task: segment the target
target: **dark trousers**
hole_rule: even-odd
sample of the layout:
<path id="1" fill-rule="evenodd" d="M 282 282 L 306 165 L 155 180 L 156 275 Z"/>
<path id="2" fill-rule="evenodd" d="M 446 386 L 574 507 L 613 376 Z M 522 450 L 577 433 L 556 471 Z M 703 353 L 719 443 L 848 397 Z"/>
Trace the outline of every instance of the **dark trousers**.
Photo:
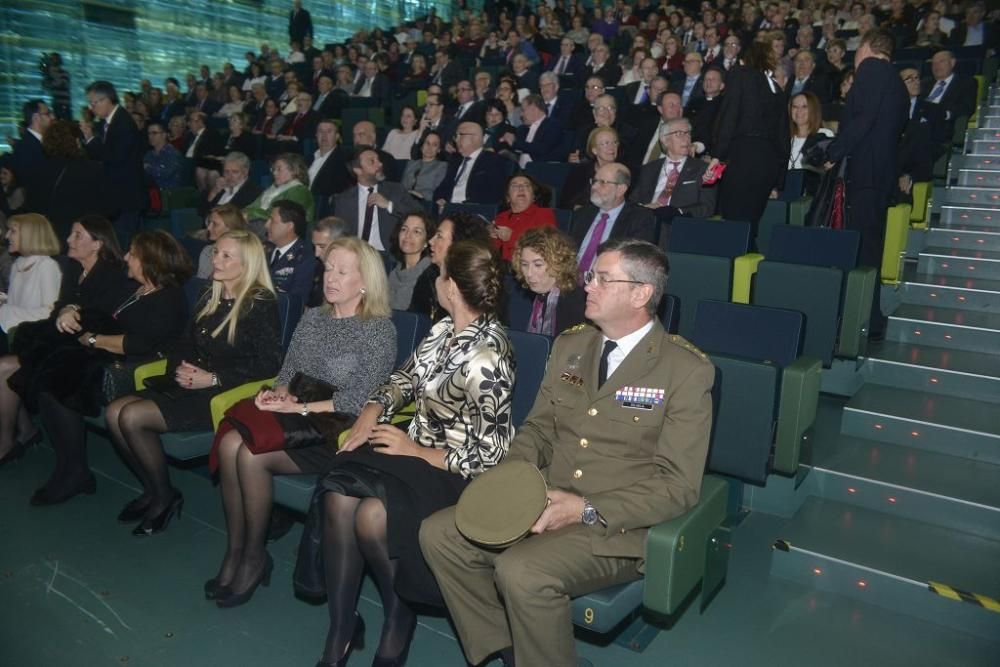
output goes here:
<path id="1" fill-rule="evenodd" d="M 848 181 L 845 194 L 846 204 L 846 228 L 859 231 L 861 235 L 861 244 L 858 265 L 874 267 L 880 273 L 883 252 L 886 220 L 890 194 L 883 189 L 855 187 Z M 875 291 L 872 303 L 870 330 L 870 335 L 883 335 L 887 319 L 882 315 L 880 301 L 881 282 L 879 277 L 876 281 Z"/>
<path id="2" fill-rule="evenodd" d="M 724 220 L 747 221 L 751 223 L 751 240 L 756 238 L 758 225 L 766 207 L 771 192 L 777 182 L 781 165 L 780 160 L 768 140 L 760 137 L 737 137 L 733 142 L 727 162 L 727 169 L 719 183 L 718 200 L 718 209 Z"/>

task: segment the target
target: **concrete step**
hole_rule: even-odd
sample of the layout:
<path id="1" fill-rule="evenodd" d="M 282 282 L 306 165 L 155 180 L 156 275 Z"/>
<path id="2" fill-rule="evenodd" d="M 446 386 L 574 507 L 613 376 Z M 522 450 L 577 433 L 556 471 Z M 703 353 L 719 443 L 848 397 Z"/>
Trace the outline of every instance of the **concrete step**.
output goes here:
<path id="1" fill-rule="evenodd" d="M 934 246 L 926 246 L 919 254 L 917 272 L 930 274 L 994 280 L 1000 280 L 1000 252 L 992 252 L 984 250 L 967 250 L 959 248 L 946 248 Z"/>
<path id="2" fill-rule="evenodd" d="M 951 599 L 935 592 L 931 583 L 946 584 L 946 594 L 956 590 L 985 596 L 985 604 L 995 604 L 1000 594 L 1000 545 L 997 541 L 915 520 L 905 519 L 865 508 L 811 497 L 784 529 L 783 538 L 776 542 L 771 564 L 771 575 L 888 608 L 981 637 L 996 637 L 1000 631 L 1000 614 L 977 604 Z"/>
<path id="3" fill-rule="evenodd" d="M 934 196 L 935 204 L 945 205 L 949 204 L 971 206 L 1000 206 L 1000 191 L 988 190 L 978 187 L 951 186 L 941 190 L 935 190 Z"/>
<path id="4" fill-rule="evenodd" d="M 1000 226 L 1000 207 L 984 206 L 971 206 L 952 204 L 941 204 L 935 203 L 935 214 L 932 214 L 932 219 L 936 219 L 942 225 L 952 223 L 971 224 L 981 226 Z"/>
<path id="5" fill-rule="evenodd" d="M 1000 314 L 993 312 L 908 304 L 900 304 L 890 316 L 885 338 L 889 341 L 955 350 L 961 350 L 993 354 L 1000 348 Z"/>
<path id="6" fill-rule="evenodd" d="M 1000 155 L 1000 140 L 975 140 L 971 141 L 967 141 L 965 145 L 965 150 L 966 154 L 981 155 Z"/>
<path id="7" fill-rule="evenodd" d="M 845 435 L 902 445 L 993 464 L 1000 465 L 1000 413 L 995 404 L 982 401 L 866 383 L 845 405 L 841 421 L 841 433 Z"/>
<path id="8" fill-rule="evenodd" d="M 1000 281 L 925 274 L 913 272 L 905 272 L 904 282 L 900 291 L 900 296 L 903 303 L 951 308 L 976 310 L 1000 313 Z"/>
<path id="9" fill-rule="evenodd" d="M 814 441 L 809 477 L 812 495 L 842 503 L 864 507 L 895 516 L 917 520 L 982 536 L 994 540 L 1000 540 L 1000 466 L 906 446 L 840 435 Z"/>
<path id="10" fill-rule="evenodd" d="M 967 141 L 993 141 L 1000 140 L 1000 129 L 986 128 L 981 127 L 967 130 L 966 135 Z"/>
<path id="11" fill-rule="evenodd" d="M 1000 160 L 995 156 L 987 155 L 983 156 L 965 155 L 954 155 L 949 164 L 949 168 L 957 178 L 957 172 L 962 169 L 974 169 L 995 170 L 1000 169 Z M 1000 116 L 996 119 L 1000 122 Z"/>
<path id="12" fill-rule="evenodd" d="M 995 188 L 1000 187 L 1000 169 L 963 169 L 958 169 L 957 182 L 957 186 L 987 188 Z"/>
<path id="13" fill-rule="evenodd" d="M 1000 116 L 995 115 L 980 116 L 979 123 L 980 127 L 992 129 L 1000 129 Z M 995 114 L 995 111 L 991 111 L 990 114 Z"/>
<path id="14" fill-rule="evenodd" d="M 927 231 L 924 248 L 931 247 L 954 249 L 962 249 L 974 251 L 983 250 L 1000 252 L 1000 226 L 994 227 L 964 224 L 958 225 L 953 224 L 946 227 L 932 228 Z"/>
<path id="15" fill-rule="evenodd" d="M 928 346 L 886 340 L 868 345 L 868 354 L 863 371 L 868 382 L 880 385 L 974 399 L 997 404 L 1000 410 L 1000 356 L 994 354 Z"/>

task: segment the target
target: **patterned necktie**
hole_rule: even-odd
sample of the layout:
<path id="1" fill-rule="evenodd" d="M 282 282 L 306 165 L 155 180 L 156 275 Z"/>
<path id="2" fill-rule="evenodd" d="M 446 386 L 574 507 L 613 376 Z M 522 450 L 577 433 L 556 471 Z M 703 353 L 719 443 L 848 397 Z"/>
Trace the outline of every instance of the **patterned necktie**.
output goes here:
<path id="1" fill-rule="evenodd" d="M 581 274 L 591 269 L 598 247 L 601 243 L 609 217 L 608 212 L 601 212 L 597 222 L 593 229 L 591 237 L 587 246 L 584 252 L 581 256 L 579 267 Z"/>
<path id="2" fill-rule="evenodd" d="M 680 162 L 671 161 L 672 169 L 668 174 L 665 185 L 656 200 L 656 203 L 661 206 L 665 206 L 669 204 L 673 191 L 679 179 L 679 168 Z"/>
<path id="3" fill-rule="evenodd" d="M 946 82 L 944 80 L 940 80 L 936 85 L 928 98 L 929 101 L 936 103 L 939 101 L 944 92 L 946 86 Z"/>
<path id="4" fill-rule="evenodd" d="M 642 94 L 640 100 L 640 104 L 647 104 L 649 101 L 649 86 L 643 83 L 642 90 Z"/>

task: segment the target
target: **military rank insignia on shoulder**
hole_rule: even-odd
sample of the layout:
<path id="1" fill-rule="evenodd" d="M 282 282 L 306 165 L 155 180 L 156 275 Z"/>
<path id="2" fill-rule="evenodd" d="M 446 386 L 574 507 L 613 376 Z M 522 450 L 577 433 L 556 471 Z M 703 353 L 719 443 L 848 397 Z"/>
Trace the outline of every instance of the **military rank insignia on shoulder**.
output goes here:
<path id="1" fill-rule="evenodd" d="M 703 360 L 708 361 L 707 355 L 698 348 L 681 336 L 674 334 L 669 336 L 670 342 L 690 352 Z"/>
<path id="2" fill-rule="evenodd" d="M 588 329 L 589 325 L 585 323 L 581 323 L 569 328 L 562 331 L 561 334 L 572 334 L 580 332 Z"/>

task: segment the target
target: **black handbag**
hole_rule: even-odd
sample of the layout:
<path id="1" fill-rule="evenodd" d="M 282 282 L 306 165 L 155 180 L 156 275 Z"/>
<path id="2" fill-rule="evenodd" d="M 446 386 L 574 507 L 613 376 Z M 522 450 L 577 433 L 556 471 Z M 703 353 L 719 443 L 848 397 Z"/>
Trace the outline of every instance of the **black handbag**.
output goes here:
<path id="1" fill-rule="evenodd" d="M 319 602 L 326 597 L 326 587 L 323 557 L 323 547 L 322 543 L 324 524 L 323 500 L 325 492 L 321 480 L 316 484 L 307 514 L 297 554 L 293 577 L 293 586 L 296 594 L 301 597 Z"/>
<path id="2" fill-rule="evenodd" d="M 135 392 L 136 388 L 134 380 L 135 371 L 139 367 L 156 360 L 147 358 L 139 361 L 130 361 L 123 358 L 104 365 L 101 389 L 101 400 L 105 406 L 120 397 Z"/>

